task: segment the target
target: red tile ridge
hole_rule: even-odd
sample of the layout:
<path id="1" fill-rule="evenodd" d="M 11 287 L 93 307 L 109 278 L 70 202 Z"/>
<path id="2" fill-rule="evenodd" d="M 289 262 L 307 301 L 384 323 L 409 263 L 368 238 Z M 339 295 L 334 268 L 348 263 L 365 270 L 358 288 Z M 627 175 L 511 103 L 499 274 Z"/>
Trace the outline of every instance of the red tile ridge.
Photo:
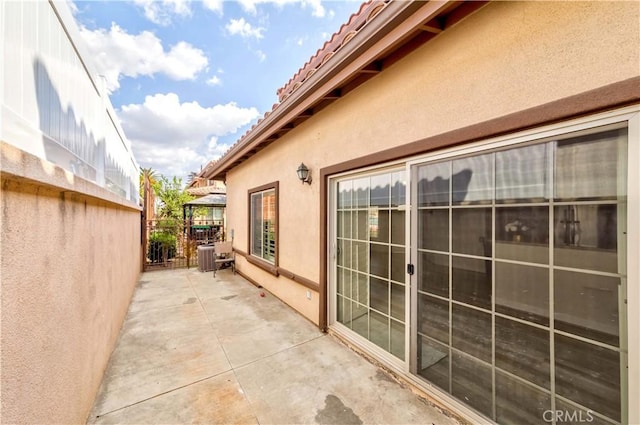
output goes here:
<path id="1" fill-rule="evenodd" d="M 369 0 L 361 4 L 357 12 L 352 14 L 347 23 L 343 24 L 337 32 L 328 40 L 324 44 L 298 71 L 287 83 L 276 92 L 280 101 L 285 99 L 296 90 L 328 60 L 336 52 L 350 40 L 359 30 L 382 10 L 391 0 Z"/>

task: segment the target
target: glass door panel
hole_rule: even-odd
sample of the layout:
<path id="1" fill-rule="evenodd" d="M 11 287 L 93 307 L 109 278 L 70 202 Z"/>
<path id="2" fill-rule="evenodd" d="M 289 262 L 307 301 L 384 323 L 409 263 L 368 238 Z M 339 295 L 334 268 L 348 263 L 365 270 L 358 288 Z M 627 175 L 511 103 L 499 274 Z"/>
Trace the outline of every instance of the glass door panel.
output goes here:
<path id="1" fill-rule="evenodd" d="M 449 162 L 424 165 L 416 169 L 417 178 L 414 178 L 414 181 L 417 186 L 417 205 L 423 207 L 446 206 L 450 204 L 450 195 L 451 165 Z"/>
<path id="2" fill-rule="evenodd" d="M 589 412 L 595 423 L 615 423 L 623 420 L 626 336 L 620 308 L 624 308 L 626 213 L 626 129 L 594 129 L 591 134 L 569 135 L 548 141 L 411 166 L 412 239 L 416 241 L 410 253 L 416 268 L 412 288 L 415 310 L 410 312 L 413 323 L 411 371 L 498 423 L 544 423 L 546 411 Z"/>
<path id="3" fill-rule="evenodd" d="M 451 392 L 450 386 L 451 382 L 450 375 L 450 358 L 448 345 L 444 345 L 436 342 L 431 338 L 422 336 L 419 334 L 417 340 L 417 357 L 419 360 L 416 373 L 447 392 Z"/>
<path id="4" fill-rule="evenodd" d="M 495 258 L 533 263 L 549 264 L 549 206 L 529 206 L 525 205 L 516 207 L 507 207 L 497 206 L 495 210 L 495 220 L 496 224 L 495 235 Z"/>
<path id="5" fill-rule="evenodd" d="M 591 409 L 609 418 L 620 421 L 621 417 L 620 360 L 619 354 L 615 351 L 567 336 L 557 334 L 554 339 L 555 351 L 555 369 L 556 395 L 574 402 Z"/>
<path id="6" fill-rule="evenodd" d="M 452 299 L 463 303 L 490 310 L 492 302 L 492 268 L 490 260 L 452 256 L 451 289 Z"/>
<path id="7" fill-rule="evenodd" d="M 492 255 L 492 208 L 456 208 L 452 210 L 451 225 L 452 252 L 459 254 L 464 254 L 488 257 Z M 449 239 L 449 234 L 446 238 Z"/>
<path id="8" fill-rule="evenodd" d="M 549 269 L 545 267 L 539 267 L 521 264 L 495 262 L 495 311 L 505 316 L 520 319 L 549 327 Z"/>
<path id="9" fill-rule="evenodd" d="M 487 154 L 463 158 L 452 161 L 452 201 L 453 205 L 475 204 L 491 204 L 493 199 L 494 191 L 493 183 L 494 179 L 494 154 Z"/>
<path id="10" fill-rule="evenodd" d="M 503 424 L 536 424 L 547 423 L 544 419 L 551 418 L 549 412 L 553 413 L 551 407 L 551 400 L 548 392 L 539 389 L 520 380 L 511 377 L 510 375 L 496 371 L 495 376 L 496 398 L 496 422 Z"/>
<path id="11" fill-rule="evenodd" d="M 519 148 L 514 148 L 502 151 L 496 152 L 496 171 L 495 190 L 497 203 L 534 202 L 539 201 L 543 202 L 549 199 L 550 183 L 549 169 L 550 149 L 549 144 L 538 144 Z"/>
<path id="12" fill-rule="evenodd" d="M 336 320 L 360 336 L 400 359 L 405 360 L 405 306 L 406 288 L 405 231 L 405 192 L 406 180 L 404 171 L 393 171 L 342 179 L 336 185 L 336 248 Z"/>
<path id="13" fill-rule="evenodd" d="M 549 333 L 545 329 L 534 327 L 524 323 L 496 316 L 495 321 L 495 363 L 496 367 L 546 389 L 550 389 L 550 346 Z"/>
<path id="14" fill-rule="evenodd" d="M 617 221 L 618 213 L 616 204 L 569 204 L 554 207 L 554 226 L 555 234 L 554 265 L 582 269 L 588 269 L 607 272 L 616 273 L 618 268 L 617 235 Z"/>
<path id="15" fill-rule="evenodd" d="M 448 298 L 450 293 L 449 289 L 450 257 L 449 255 L 421 251 L 418 253 L 417 264 L 418 290 L 423 292 Z"/>
<path id="16" fill-rule="evenodd" d="M 567 332 L 617 347 L 619 346 L 619 316 L 618 307 L 620 278 L 561 270 L 556 270 L 554 274 L 554 304 L 555 328 Z"/>
<path id="17" fill-rule="evenodd" d="M 449 216 L 450 214 L 448 209 L 420 209 L 417 213 L 419 217 L 418 226 L 418 244 L 420 249 L 447 252 L 449 251 Z"/>

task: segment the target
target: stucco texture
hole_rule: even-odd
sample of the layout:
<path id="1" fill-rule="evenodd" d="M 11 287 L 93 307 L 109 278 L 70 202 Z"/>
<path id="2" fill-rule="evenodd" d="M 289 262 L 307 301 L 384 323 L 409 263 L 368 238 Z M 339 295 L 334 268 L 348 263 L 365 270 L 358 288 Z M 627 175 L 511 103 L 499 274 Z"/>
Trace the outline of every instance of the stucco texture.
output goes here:
<path id="1" fill-rule="evenodd" d="M 305 255 L 311 247 L 306 245 L 318 240 L 319 218 L 317 214 L 305 217 L 306 206 L 297 203 L 314 203 L 319 195 L 319 185 L 304 185 L 297 179 L 296 170 L 302 157 L 295 148 L 282 153 L 277 148 L 273 153 L 286 155 L 288 159 L 275 157 L 272 160 L 296 165 L 283 170 L 276 176 L 273 170 L 268 171 L 274 178 L 268 181 L 262 176 L 250 173 L 241 177 L 243 190 L 227 191 L 227 229 L 234 232 L 234 247 L 249 253 L 248 231 L 247 227 L 248 217 L 247 191 L 263 184 L 276 181 L 280 182 L 278 206 L 280 227 L 278 236 L 279 266 L 317 283 L 319 262 L 317 252 L 312 255 Z M 240 256 L 236 256 L 236 267 L 252 279 L 281 299 L 317 325 L 319 307 L 317 291 L 311 291 L 311 300 L 307 299 L 308 289 L 281 276 L 277 277 L 250 264 Z M 233 204 L 232 213 L 228 210 Z M 297 228 L 301 231 L 291 231 Z"/>
<path id="2" fill-rule="evenodd" d="M 279 266 L 316 282 L 319 278 L 320 216 L 319 170 L 332 165 L 537 106 L 601 87 L 639 75 L 640 5 L 636 2 L 495 2 L 488 5 L 438 36 L 317 114 L 227 174 L 227 216 L 229 229 L 235 229 L 235 246 L 247 252 L 247 190 L 278 180 L 280 193 Z M 305 296 L 297 284 L 281 276 L 276 278 L 241 260 L 237 268 L 258 281 L 291 305 L 297 305 L 302 314 L 317 322 L 317 311 L 299 298 Z M 301 184 L 294 173 L 301 161 L 310 167 L 315 180 L 311 186 Z"/>
<path id="3" fill-rule="evenodd" d="M 129 304 L 140 270 L 140 213 L 137 209 L 115 204 L 87 195 L 37 183 L 5 172 L 9 156 L 4 155 L 4 148 L 15 154 L 16 150 L 3 147 L 1 250 L 2 325 L 1 382 L 1 422 L 26 424 L 39 423 L 84 423 L 92 405 Z M 27 169 L 36 167 L 33 162 L 10 165 Z"/>

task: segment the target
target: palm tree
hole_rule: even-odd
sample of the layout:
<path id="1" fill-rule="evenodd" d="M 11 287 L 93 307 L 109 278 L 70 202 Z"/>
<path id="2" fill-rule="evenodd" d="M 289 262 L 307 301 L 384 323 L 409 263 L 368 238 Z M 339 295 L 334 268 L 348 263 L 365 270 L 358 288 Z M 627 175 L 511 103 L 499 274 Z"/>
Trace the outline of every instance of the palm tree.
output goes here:
<path id="1" fill-rule="evenodd" d="M 143 198 L 144 194 L 145 181 L 149 180 L 149 186 L 155 191 L 157 187 L 158 183 L 158 175 L 156 171 L 151 168 L 141 168 L 140 172 L 139 181 L 139 185 L 140 197 Z"/>
<path id="2" fill-rule="evenodd" d="M 140 195 L 144 202 L 145 212 L 144 210 L 144 215 L 147 220 L 152 220 L 155 215 L 155 194 L 157 191 L 160 183 L 156 171 L 150 168 L 141 168 L 140 177 Z"/>
<path id="3" fill-rule="evenodd" d="M 198 180 L 199 176 L 198 173 L 191 171 L 188 176 L 187 178 L 187 182 L 186 186 L 191 186 L 191 185 L 194 181 Z"/>

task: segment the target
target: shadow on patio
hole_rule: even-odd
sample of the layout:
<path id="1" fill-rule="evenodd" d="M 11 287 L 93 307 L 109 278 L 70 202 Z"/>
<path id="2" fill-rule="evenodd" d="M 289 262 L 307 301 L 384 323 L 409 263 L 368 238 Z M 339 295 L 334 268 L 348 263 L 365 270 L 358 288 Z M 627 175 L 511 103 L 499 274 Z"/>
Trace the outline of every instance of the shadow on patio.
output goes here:
<path id="1" fill-rule="evenodd" d="M 132 301 L 115 350 L 112 355 L 88 423 L 341 423 L 420 423 L 453 424 L 457 422 L 394 381 L 385 373 L 340 343 L 333 336 L 321 333 L 316 327 L 266 291 L 266 297 L 260 297 L 260 290 L 229 270 L 221 270 L 214 279 L 211 272 L 202 273 L 193 268 L 143 273 Z"/>

